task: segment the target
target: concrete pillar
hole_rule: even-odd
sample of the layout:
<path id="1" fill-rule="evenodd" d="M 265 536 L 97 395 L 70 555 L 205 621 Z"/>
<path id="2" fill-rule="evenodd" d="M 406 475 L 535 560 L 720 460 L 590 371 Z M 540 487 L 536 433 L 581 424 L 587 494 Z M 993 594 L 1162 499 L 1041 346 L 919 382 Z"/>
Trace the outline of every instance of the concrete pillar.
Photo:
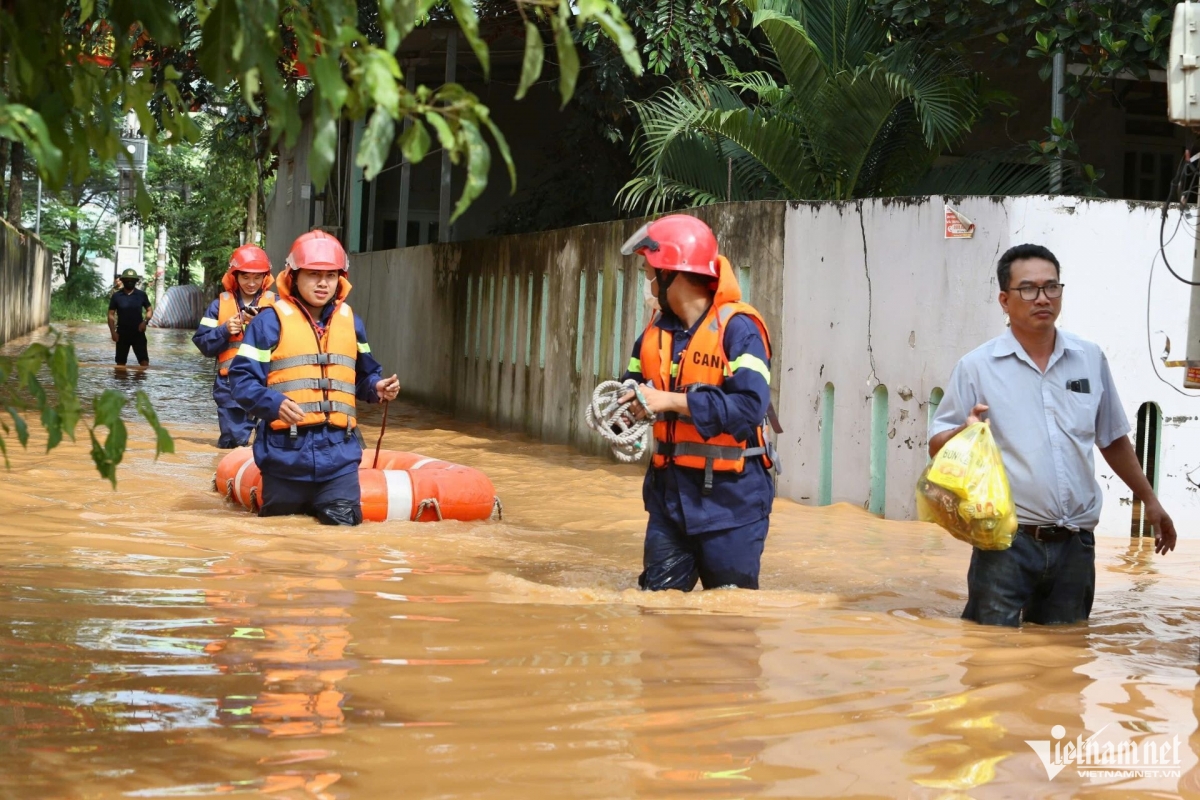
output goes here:
<path id="1" fill-rule="evenodd" d="M 402 156 L 403 160 L 401 168 L 396 241 L 392 244 L 396 247 L 402 247 L 407 245 L 407 226 L 409 214 L 411 187 L 411 163 Z M 416 84 L 417 65 L 415 61 L 407 65 L 406 86 L 409 92 L 414 92 Z M 403 124 L 403 130 L 407 131 L 413 122 L 406 118 Z"/>
<path id="2" fill-rule="evenodd" d="M 351 147 L 348 159 L 349 174 L 346 222 L 346 230 L 343 232 L 348 252 L 353 253 L 361 252 L 362 246 L 360 233 L 362 213 L 361 193 L 363 178 L 363 169 L 356 164 L 356 157 L 365 125 L 362 120 L 354 121 Z"/>
<path id="3" fill-rule="evenodd" d="M 439 204 L 439 242 L 448 242 L 452 240 L 450 233 L 451 179 L 451 160 L 448 152 L 443 149 L 441 164 L 441 178 Z M 457 54 L 457 33 L 454 29 L 447 34 L 446 47 L 445 83 L 455 83 Z"/>

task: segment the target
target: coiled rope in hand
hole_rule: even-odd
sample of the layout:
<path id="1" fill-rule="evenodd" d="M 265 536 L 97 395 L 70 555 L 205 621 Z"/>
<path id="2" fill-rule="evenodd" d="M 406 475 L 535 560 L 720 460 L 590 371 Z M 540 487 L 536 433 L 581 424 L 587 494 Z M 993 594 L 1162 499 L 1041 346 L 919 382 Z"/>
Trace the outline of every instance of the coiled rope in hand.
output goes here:
<path id="1" fill-rule="evenodd" d="M 622 462 L 631 463 L 640 460 L 649 449 L 655 415 L 650 412 L 641 420 L 636 419 L 630 409 L 633 400 L 621 404 L 620 399 L 632 391 L 645 408 L 638 384 L 632 380 L 624 382 L 610 380 L 599 384 L 594 391 L 590 404 L 585 407 L 586 424 L 608 442 L 614 455 Z"/>

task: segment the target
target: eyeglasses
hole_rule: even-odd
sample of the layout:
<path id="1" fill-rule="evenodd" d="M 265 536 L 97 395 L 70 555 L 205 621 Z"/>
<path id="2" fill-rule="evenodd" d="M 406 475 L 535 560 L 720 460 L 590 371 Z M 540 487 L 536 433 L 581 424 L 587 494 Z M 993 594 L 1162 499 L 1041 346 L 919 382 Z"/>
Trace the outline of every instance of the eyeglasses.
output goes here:
<path id="1" fill-rule="evenodd" d="M 1033 302 L 1037 300 L 1040 293 L 1044 292 L 1047 299 L 1057 299 L 1061 297 L 1063 292 L 1064 284 L 1054 282 L 1050 282 L 1041 286 L 1025 285 L 1013 288 L 1008 291 L 1019 293 L 1022 299 L 1028 302 Z"/>

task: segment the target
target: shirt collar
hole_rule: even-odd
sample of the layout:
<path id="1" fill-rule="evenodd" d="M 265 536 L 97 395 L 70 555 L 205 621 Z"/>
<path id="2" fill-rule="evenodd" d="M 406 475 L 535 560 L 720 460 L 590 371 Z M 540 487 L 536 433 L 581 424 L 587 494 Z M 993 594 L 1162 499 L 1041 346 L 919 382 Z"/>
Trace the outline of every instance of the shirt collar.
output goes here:
<path id="1" fill-rule="evenodd" d="M 672 333 L 694 333 L 708 315 L 707 310 L 689 329 L 678 316 L 668 309 L 661 311 L 658 319 L 655 324 L 662 330 Z"/>
<path id="2" fill-rule="evenodd" d="M 993 357 L 1001 358 L 1016 354 L 1020 359 L 1036 369 L 1038 369 L 1023 347 L 1013 334 L 1011 328 L 1007 328 L 1004 334 L 998 338 L 992 352 Z M 1056 332 L 1055 347 L 1047 366 L 1047 371 L 1061 358 L 1066 350 L 1083 351 L 1082 346 L 1068 333 L 1058 328 Z"/>

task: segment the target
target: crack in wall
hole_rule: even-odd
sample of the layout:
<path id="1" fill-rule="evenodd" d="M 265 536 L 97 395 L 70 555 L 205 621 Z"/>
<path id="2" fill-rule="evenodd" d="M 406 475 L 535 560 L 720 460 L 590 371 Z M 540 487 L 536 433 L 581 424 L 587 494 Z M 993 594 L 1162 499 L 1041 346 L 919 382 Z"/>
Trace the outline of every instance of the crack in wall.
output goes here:
<path id="1" fill-rule="evenodd" d="M 861 201 L 856 204 L 859 216 L 864 256 L 864 269 L 867 283 L 868 297 L 867 342 L 867 349 L 871 368 L 871 372 L 867 382 L 873 381 L 877 386 L 880 382 L 877 373 L 873 350 L 873 294 L 864 218 L 863 205 Z"/>

